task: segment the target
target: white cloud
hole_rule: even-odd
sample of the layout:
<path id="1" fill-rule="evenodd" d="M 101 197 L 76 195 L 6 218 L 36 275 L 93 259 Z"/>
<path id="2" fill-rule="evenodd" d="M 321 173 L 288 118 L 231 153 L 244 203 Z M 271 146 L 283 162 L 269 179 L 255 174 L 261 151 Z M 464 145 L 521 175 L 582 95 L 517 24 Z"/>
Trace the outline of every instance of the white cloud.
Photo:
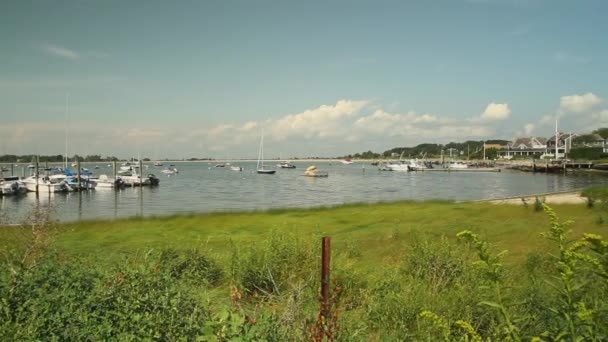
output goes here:
<path id="1" fill-rule="evenodd" d="M 531 136 L 534 131 L 536 127 L 536 125 L 532 123 L 529 123 L 524 126 L 524 134 L 527 136 Z"/>
<path id="2" fill-rule="evenodd" d="M 598 125 L 604 125 L 608 124 L 608 109 L 605 109 L 601 111 L 596 113 L 594 113 L 592 114 L 592 118 Z"/>
<path id="3" fill-rule="evenodd" d="M 578 95 L 562 96 L 560 99 L 560 112 L 565 113 L 581 113 L 586 112 L 592 109 L 603 101 L 601 98 L 594 94 L 589 92 L 583 95 Z"/>
<path id="4" fill-rule="evenodd" d="M 507 103 L 502 104 L 493 102 L 488 104 L 485 110 L 481 115 L 481 118 L 485 120 L 503 120 L 507 119 L 510 115 L 511 111 Z"/>
<path id="5" fill-rule="evenodd" d="M 67 48 L 54 45 L 50 44 L 46 44 L 42 46 L 42 47 L 45 52 L 53 56 L 71 60 L 76 60 L 80 59 L 80 54 L 74 51 Z"/>
<path id="6" fill-rule="evenodd" d="M 278 140 L 282 140 L 289 136 L 299 136 L 307 138 L 319 138 L 337 136 L 342 135 L 345 127 L 345 121 L 353 116 L 367 105 L 369 101 L 340 100 L 334 105 L 323 105 L 317 108 L 309 110 L 296 114 L 290 114 L 276 121 L 270 123 L 270 134 Z"/>

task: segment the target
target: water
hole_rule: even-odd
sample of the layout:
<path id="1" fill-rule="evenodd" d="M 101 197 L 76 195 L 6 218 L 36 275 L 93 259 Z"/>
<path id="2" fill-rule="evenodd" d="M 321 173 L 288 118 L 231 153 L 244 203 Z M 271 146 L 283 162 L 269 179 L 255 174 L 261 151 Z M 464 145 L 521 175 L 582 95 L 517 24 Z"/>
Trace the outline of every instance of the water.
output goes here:
<path id="1" fill-rule="evenodd" d="M 527 173 L 505 170 L 499 173 L 433 172 L 381 172 L 369 164 L 357 163 L 349 165 L 333 162 L 294 162 L 296 169 L 277 169 L 276 175 L 258 175 L 255 171 L 255 162 L 233 162 L 233 165 L 244 166 L 245 172 L 230 171 L 229 167 L 217 168 L 207 163 L 176 163 L 179 174 L 168 177 L 160 172 L 161 168 L 149 166 L 148 173 L 155 173 L 161 180 L 160 187 L 128 188 L 118 191 L 103 189 L 80 193 L 54 194 L 41 194 L 37 197 L 32 193 L 18 197 L 8 196 L 0 197 L 0 212 L 8 217 L 10 222 L 19 222 L 35 206 L 51 207 L 54 217 L 61 221 L 69 221 L 95 219 L 111 219 L 136 216 L 161 216 L 174 214 L 228 211 L 259 210 L 274 208 L 298 208 L 336 205 L 345 203 L 440 199 L 453 200 L 471 200 L 528 195 L 542 193 L 575 190 L 598 184 L 608 184 L 608 177 L 583 172 L 569 175 Z M 329 172 L 329 178 L 313 178 L 300 176 L 306 167 L 315 164 L 321 170 Z M 112 174 L 112 169 L 100 164 L 100 169 L 94 170 L 96 174 Z M 93 170 L 94 164 L 82 165 Z"/>

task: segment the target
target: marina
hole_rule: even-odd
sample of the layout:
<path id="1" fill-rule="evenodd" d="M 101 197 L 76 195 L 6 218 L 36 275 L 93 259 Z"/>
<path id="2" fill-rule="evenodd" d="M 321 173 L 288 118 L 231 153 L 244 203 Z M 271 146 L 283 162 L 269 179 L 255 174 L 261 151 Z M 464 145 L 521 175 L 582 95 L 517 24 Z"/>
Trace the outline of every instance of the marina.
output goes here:
<path id="1" fill-rule="evenodd" d="M 257 174 L 256 161 L 238 161 L 239 172 L 233 172 L 231 168 L 217 168 L 206 162 L 179 162 L 172 168 L 180 172 L 162 173 L 163 167 L 143 162 L 144 174 L 157 174 L 160 186 L 129 187 L 114 181 L 112 164 L 83 163 L 83 167 L 95 171 L 92 179 L 96 179 L 97 185 L 94 190 L 58 193 L 44 192 L 2 196 L 0 200 L 0 209 L 7 219 L 14 223 L 24 219 L 32 208 L 47 208 L 57 220 L 67 222 L 80 220 L 113 219 L 139 216 L 146 217 L 198 213 L 267 210 L 277 208 L 304 208 L 330 206 L 352 203 L 370 203 L 405 200 L 421 201 L 433 199 L 463 201 L 522 196 L 534 194 L 579 190 L 593 185 L 608 184 L 608 177 L 588 172 L 564 173 L 530 173 L 507 169 L 486 169 L 480 168 L 452 169 L 433 168 L 418 172 L 384 172 L 369 163 L 359 162 L 344 164 L 339 161 L 291 161 L 298 169 L 305 170 L 313 165 L 323 172 L 309 177 L 301 177 L 299 173 L 277 167 L 269 169 L 276 172 L 273 177 Z M 15 175 L 28 165 L 21 165 L 13 169 Z M 5 171 L 4 177 L 11 176 Z"/>

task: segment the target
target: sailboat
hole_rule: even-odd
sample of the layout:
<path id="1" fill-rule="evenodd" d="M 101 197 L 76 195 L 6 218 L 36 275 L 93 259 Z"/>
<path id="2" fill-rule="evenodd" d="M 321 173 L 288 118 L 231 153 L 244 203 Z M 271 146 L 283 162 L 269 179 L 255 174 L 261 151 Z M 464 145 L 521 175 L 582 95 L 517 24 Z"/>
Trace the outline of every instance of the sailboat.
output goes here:
<path id="1" fill-rule="evenodd" d="M 257 173 L 260 174 L 275 174 L 276 170 L 265 169 L 264 167 L 263 156 L 263 147 L 264 135 L 262 131 L 262 133 L 260 145 L 258 157 L 257 168 Z"/>

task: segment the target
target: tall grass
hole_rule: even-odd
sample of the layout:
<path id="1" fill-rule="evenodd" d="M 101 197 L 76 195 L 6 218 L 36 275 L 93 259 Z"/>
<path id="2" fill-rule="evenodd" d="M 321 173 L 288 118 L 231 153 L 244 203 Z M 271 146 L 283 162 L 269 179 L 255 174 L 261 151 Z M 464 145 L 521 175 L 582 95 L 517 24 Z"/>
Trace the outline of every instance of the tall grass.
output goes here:
<path id="1" fill-rule="evenodd" d="M 395 221 L 376 229 L 373 241 L 366 235 L 349 234 L 334 240 L 331 281 L 332 313 L 327 322 L 318 323 L 320 271 L 320 233 L 274 228 L 262 239 L 224 244 L 222 253 L 218 253 L 218 245 L 207 242 L 185 248 L 149 248 L 101 263 L 103 248 L 93 255 L 67 253 L 58 240 L 56 224 L 45 220 L 13 230 L 16 244 L 0 246 L 0 335 L 5 340 L 104 340 L 299 341 L 322 340 L 352 341 L 425 340 L 435 341 L 606 340 L 608 335 L 608 242 L 595 234 L 575 234 L 569 221 L 561 221 L 552 209 L 541 203 L 546 228 L 543 236 L 536 235 L 536 248 L 522 259 L 510 260 L 511 254 L 504 250 L 521 246 L 489 243 L 489 229 L 470 227 L 457 235 L 405 227 Z M 534 208 L 511 207 L 512 212 L 529 220 L 540 220 Z M 380 244 L 371 260 L 369 246 Z M 441 205 L 451 210 L 453 205 Z"/>

